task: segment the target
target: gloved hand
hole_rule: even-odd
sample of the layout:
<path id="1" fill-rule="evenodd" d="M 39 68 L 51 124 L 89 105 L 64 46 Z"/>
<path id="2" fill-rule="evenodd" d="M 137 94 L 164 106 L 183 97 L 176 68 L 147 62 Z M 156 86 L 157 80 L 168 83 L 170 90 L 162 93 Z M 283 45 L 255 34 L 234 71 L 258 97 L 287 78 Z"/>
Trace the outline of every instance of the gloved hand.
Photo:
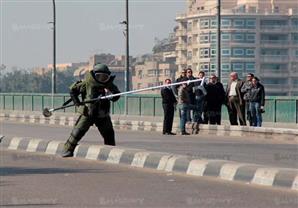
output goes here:
<path id="1" fill-rule="evenodd" d="M 76 106 L 78 106 L 82 105 L 82 104 L 77 96 L 71 94 L 71 98 L 73 102 Z"/>

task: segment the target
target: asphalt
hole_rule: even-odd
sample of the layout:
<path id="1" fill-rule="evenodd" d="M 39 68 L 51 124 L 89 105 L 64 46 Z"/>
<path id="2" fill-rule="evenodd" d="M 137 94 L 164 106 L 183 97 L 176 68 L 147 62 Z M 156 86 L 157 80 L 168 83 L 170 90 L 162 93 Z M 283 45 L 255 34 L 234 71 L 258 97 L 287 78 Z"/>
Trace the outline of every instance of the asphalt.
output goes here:
<path id="1" fill-rule="evenodd" d="M 164 136 L 159 133 L 153 132 L 121 131 L 116 131 L 116 138 L 118 146 L 148 150 L 153 151 L 166 152 L 185 155 L 195 158 L 201 158 L 227 160 L 248 163 L 254 163 L 268 166 L 290 168 L 298 168 L 298 147 L 297 143 L 285 142 L 280 142 L 258 138 L 248 137 L 229 137 L 207 136 Z M 0 134 L 5 135 L 8 139 L 16 136 L 32 138 L 38 138 L 48 140 L 61 140 L 65 141 L 69 135 L 72 127 L 57 126 L 53 125 L 27 124 L 8 121 L 2 121 L 0 125 Z M 91 128 L 81 143 L 84 144 L 103 144 L 103 140 L 97 131 L 98 130 Z"/>
<path id="2" fill-rule="evenodd" d="M 296 208 L 298 205 L 298 193 L 296 192 L 266 188 L 258 186 L 224 182 L 216 179 L 204 178 L 197 178 L 143 169 L 128 168 L 120 165 L 111 165 L 96 161 L 89 161 L 81 159 L 62 159 L 56 156 L 50 156 L 42 154 L 30 153 L 25 153 L 17 151 L 13 151 L 1 150 L 0 169 L 0 207 L 111 207 L 115 208 L 120 207 L 174 207 L 231 208 Z"/>

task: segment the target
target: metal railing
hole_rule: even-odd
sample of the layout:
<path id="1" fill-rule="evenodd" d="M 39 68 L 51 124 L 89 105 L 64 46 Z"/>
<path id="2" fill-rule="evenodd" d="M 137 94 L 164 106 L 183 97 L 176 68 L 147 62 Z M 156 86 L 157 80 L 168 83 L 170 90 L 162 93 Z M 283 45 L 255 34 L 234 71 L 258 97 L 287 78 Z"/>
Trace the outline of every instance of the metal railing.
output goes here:
<path id="1" fill-rule="evenodd" d="M 41 111 L 46 107 L 51 107 L 51 94 L 33 94 L 11 93 L 0 93 L 0 110 L 30 111 Z M 298 97 L 266 97 L 266 102 L 265 109 L 267 113 L 263 114 L 264 121 L 269 122 L 294 123 L 298 123 Z M 129 95 L 127 101 L 127 115 L 140 116 L 163 116 L 162 103 L 162 98 L 158 95 Z M 125 100 L 122 96 L 118 102 L 112 103 L 111 108 L 111 114 L 124 114 L 124 100 Z M 56 94 L 54 101 L 54 106 L 57 107 L 61 106 L 63 103 L 69 99 L 69 94 Z M 223 106 L 222 115 L 223 119 L 228 119 L 227 111 L 225 106 Z M 69 108 L 63 111 L 66 112 L 76 112 L 76 108 Z M 175 114 L 178 116 L 178 113 Z"/>

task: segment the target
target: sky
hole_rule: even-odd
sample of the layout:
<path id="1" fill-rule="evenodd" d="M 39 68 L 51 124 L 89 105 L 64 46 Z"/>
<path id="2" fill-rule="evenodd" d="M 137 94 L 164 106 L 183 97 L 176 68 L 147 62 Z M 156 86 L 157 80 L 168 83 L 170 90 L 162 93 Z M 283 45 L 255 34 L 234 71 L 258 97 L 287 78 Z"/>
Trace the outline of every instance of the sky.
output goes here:
<path id="1" fill-rule="evenodd" d="M 119 23 L 125 19 L 125 0 L 56 0 L 57 24 L 57 63 L 66 63 L 87 61 L 92 54 L 99 53 L 111 53 L 117 55 L 125 54 L 125 40 L 123 32 L 123 27 Z M 42 66 L 52 63 L 52 26 L 48 22 L 52 21 L 52 0 L 0 0 L 1 44 L 1 56 L 0 65 L 3 64 L 9 67 L 16 66 L 26 68 Z M 185 12 L 186 4 L 186 0 L 129 0 L 130 4 L 130 53 L 134 56 L 152 52 L 155 37 L 160 39 L 166 38 L 176 25 L 175 19 L 176 15 Z"/>

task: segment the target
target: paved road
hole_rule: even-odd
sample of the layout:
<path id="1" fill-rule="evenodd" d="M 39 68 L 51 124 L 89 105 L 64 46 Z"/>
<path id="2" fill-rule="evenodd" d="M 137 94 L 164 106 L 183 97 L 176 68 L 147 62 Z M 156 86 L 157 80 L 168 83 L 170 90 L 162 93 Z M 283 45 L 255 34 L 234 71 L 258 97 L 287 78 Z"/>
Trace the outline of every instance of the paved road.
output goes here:
<path id="1" fill-rule="evenodd" d="M 228 137 L 206 136 L 164 136 L 159 133 L 153 132 L 117 131 L 116 135 L 117 145 L 132 148 L 138 148 L 156 151 L 167 152 L 188 155 L 192 157 L 200 157 L 212 159 L 219 159 L 243 162 L 254 163 L 279 167 L 292 168 L 298 168 L 298 145 L 294 143 L 280 143 L 275 141 L 257 138 L 241 137 Z M 3 121 L 0 125 L 0 133 L 8 137 L 21 136 L 25 137 L 60 140 L 66 140 L 71 130 L 71 127 L 56 126 L 49 126 L 37 124 L 26 124 L 7 121 Z M 102 139 L 96 129 L 90 129 L 81 143 L 98 144 L 102 144 Z"/>
<path id="2" fill-rule="evenodd" d="M 115 208 L 124 207 L 175 207 L 230 208 L 273 208 L 277 207 L 282 208 L 294 208 L 298 206 L 298 192 L 267 188 L 256 186 L 225 182 L 214 179 L 191 177 L 143 169 L 136 169 L 94 161 L 90 161 L 75 159 L 62 159 L 58 157 L 39 154 L 32 154 L 12 151 L 2 150 L 0 164 L 0 206 L 5 207 L 111 207 Z"/>

